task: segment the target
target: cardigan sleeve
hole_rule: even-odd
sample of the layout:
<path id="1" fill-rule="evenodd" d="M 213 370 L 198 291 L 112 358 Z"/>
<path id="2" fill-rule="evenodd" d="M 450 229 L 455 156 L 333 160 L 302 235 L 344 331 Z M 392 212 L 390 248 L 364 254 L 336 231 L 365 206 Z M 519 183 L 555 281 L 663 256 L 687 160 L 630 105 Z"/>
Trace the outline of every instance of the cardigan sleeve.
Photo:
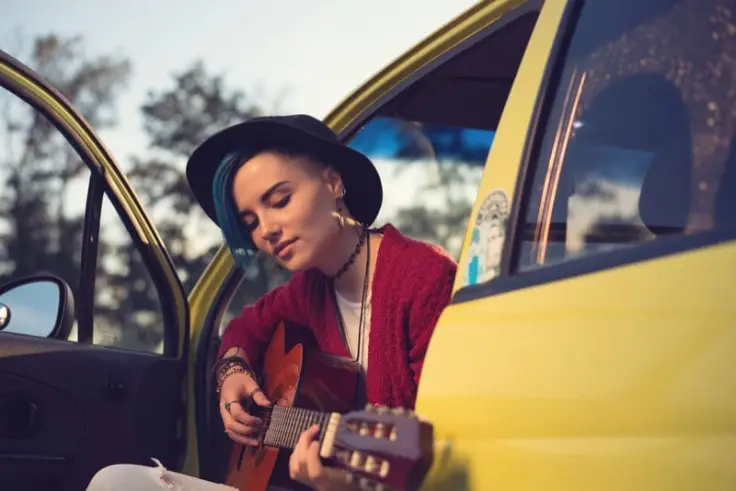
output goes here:
<path id="1" fill-rule="evenodd" d="M 307 301 L 305 297 L 309 290 L 307 274 L 302 272 L 296 274 L 285 283 L 267 293 L 256 302 L 243 308 L 240 314 L 229 322 L 223 334 L 218 356 L 218 360 L 228 350 L 234 346 L 240 347 L 245 353 L 249 361 L 254 368 L 258 366 L 261 357 L 271 337 L 272 332 L 279 320 L 286 320 L 301 325 L 307 325 Z"/>
<path id="2" fill-rule="evenodd" d="M 447 253 L 441 252 L 433 256 L 422 266 L 423 274 L 416 276 L 420 283 L 416 291 L 410 311 L 409 328 L 409 366 L 412 372 L 414 382 L 418 385 L 426 352 L 433 332 L 441 313 L 451 300 L 452 290 L 457 267 L 455 262 Z"/>

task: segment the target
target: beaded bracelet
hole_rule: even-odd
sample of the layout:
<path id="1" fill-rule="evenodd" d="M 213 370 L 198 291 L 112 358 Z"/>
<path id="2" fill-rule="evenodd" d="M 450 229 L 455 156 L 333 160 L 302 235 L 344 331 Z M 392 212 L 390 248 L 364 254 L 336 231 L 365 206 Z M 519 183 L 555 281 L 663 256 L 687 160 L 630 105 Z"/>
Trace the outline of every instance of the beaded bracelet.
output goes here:
<path id="1" fill-rule="evenodd" d="M 238 356 L 229 356 L 222 359 L 215 363 L 212 370 L 216 380 L 216 394 L 219 396 L 222 386 L 226 378 L 237 373 L 244 373 L 256 379 L 253 371 L 245 360 Z"/>

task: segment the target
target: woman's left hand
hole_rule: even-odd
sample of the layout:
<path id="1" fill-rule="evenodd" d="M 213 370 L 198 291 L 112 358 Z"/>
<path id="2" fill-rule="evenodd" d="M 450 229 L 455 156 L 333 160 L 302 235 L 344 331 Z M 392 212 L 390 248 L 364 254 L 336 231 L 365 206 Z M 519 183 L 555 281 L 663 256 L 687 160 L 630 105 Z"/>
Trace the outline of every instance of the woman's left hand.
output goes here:
<path id="1" fill-rule="evenodd" d="M 303 431 L 290 457 L 289 465 L 290 475 L 291 478 L 314 489 L 318 489 L 324 475 L 324 468 L 321 463 L 319 455 L 319 442 L 316 438 L 319 432 L 319 425 L 313 425 L 305 431 Z"/>
<path id="2" fill-rule="evenodd" d="M 346 480 L 345 473 L 335 469 L 327 469 L 322 465 L 319 454 L 320 444 L 316 438 L 319 432 L 319 425 L 314 425 L 302 433 L 291 455 L 289 463 L 290 477 L 295 480 L 318 491 L 329 491 L 339 489 L 351 489 Z"/>

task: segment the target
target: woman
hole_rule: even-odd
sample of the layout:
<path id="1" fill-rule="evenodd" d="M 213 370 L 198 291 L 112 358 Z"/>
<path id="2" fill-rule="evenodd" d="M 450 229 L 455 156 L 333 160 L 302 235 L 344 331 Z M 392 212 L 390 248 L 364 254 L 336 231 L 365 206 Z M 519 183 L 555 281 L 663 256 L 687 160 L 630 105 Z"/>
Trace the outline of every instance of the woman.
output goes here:
<path id="1" fill-rule="evenodd" d="M 365 397 L 369 403 L 413 409 L 425 352 L 438 317 L 450 299 L 456 266 L 451 257 L 435 246 L 407 238 L 390 225 L 370 230 L 382 203 L 382 185 L 376 169 L 366 156 L 342 144 L 328 127 L 313 117 L 297 115 L 255 118 L 222 131 L 198 146 L 187 164 L 187 178 L 195 196 L 207 214 L 219 225 L 237 265 L 245 269 L 256 252 L 264 253 L 295 274 L 288 282 L 268 293 L 230 322 L 223 336 L 218 361 L 214 369 L 224 427 L 232 440 L 247 445 L 256 445 L 253 435 L 261 421 L 247 413 L 238 401 L 250 399 L 263 407 L 271 403 L 257 385 L 255 373 L 276 322 L 283 319 L 311 329 L 322 352 L 352 357 L 360 366 L 364 377 Z M 290 478 L 316 490 L 346 489 L 346 475 L 321 466 L 316 440 L 317 427 L 304 432 L 289 461 Z M 124 465 L 104 469 L 95 476 L 88 490 L 125 489 L 109 483 L 150 469 Z M 188 489 L 218 489 L 218 485 L 168 472 L 170 479 L 186 479 Z"/>

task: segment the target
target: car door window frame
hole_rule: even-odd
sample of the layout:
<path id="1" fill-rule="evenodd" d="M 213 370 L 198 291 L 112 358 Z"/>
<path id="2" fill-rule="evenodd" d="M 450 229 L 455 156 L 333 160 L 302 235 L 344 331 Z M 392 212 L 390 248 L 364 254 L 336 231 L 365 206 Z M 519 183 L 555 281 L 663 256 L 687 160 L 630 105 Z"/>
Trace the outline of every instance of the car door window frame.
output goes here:
<path id="1" fill-rule="evenodd" d="M 453 297 L 452 305 L 479 299 L 517 289 L 518 278 L 511 273 L 512 261 L 515 245 L 515 238 L 518 232 L 519 219 L 525 211 L 523 204 L 534 175 L 534 163 L 539 151 L 537 141 L 542 138 L 551 108 L 551 104 L 563 66 L 559 60 L 563 59 L 574 30 L 578 12 L 583 2 L 579 0 L 567 0 L 548 58 L 545 63 L 541 81 L 535 100 L 523 145 L 522 156 L 513 194 L 517 198 L 512 200 L 508 215 L 506 235 L 502 249 L 498 275 L 487 282 L 464 286 L 458 289 Z M 532 179 L 526 177 L 531 175 Z"/>
<path id="2" fill-rule="evenodd" d="M 104 166 L 93 157 L 95 150 L 103 152 L 103 146 L 91 132 L 83 117 L 72 107 L 60 92 L 20 62 L 0 50 L 0 86 L 38 112 L 59 132 L 90 170 L 90 177 L 85 205 L 81 265 L 76 294 L 86 298 L 75 299 L 77 306 L 78 344 L 92 344 L 92 333 L 94 321 L 94 284 L 99 256 L 98 239 L 103 199 L 106 194 L 149 271 L 160 301 L 163 321 L 163 356 L 186 358 L 188 351 L 188 314 L 185 318 L 184 327 L 185 336 L 181 339 L 179 331 L 180 318 L 177 314 L 177 301 L 175 297 L 179 295 L 186 306 L 186 297 L 180 281 L 176 278 L 177 291 L 173 291 L 161 277 L 165 272 L 155 257 L 150 245 L 146 244 L 121 200 L 108 183 Z M 61 106 L 60 110 L 72 117 L 81 131 L 77 131 L 54 111 L 54 106 Z M 39 93 L 35 93 L 23 84 L 23 79 L 30 80 Z M 84 254 L 94 254 L 93 266 L 85 266 L 88 259 Z M 173 263 L 164 249 L 163 254 L 173 271 Z M 92 142 L 92 148 L 84 141 L 82 133 Z M 104 155 L 110 161 L 114 160 L 108 155 Z"/>
<path id="3" fill-rule="evenodd" d="M 502 29 L 526 14 L 540 11 L 545 0 L 526 0 L 490 24 L 478 29 L 475 33 L 460 41 L 424 65 L 412 72 L 411 76 L 407 77 L 373 101 L 368 108 L 361 111 L 354 115 L 351 122 L 337 132 L 338 138 L 346 144 L 366 125 L 373 120 L 378 111 L 417 82 L 450 60 L 459 56 L 466 50 Z M 324 119 L 327 124 L 332 125 L 333 116 L 343 111 L 341 104 Z M 404 61 L 403 58 L 394 62 L 391 66 L 395 66 Z M 390 70 L 387 67 L 384 71 Z"/>
<path id="4" fill-rule="evenodd" d="M 98 173 L 91 172 L 88 184 L 83 230 L 83 239 L 81 253 L 80 271 L 77 288 L 76 310 L 77 314 L 77 342 L 81 344 L 93 344 L 94 324 L 95 283 L 96 281 L 99 250 L 99 234 L 101 219 L 101 211 L 104 194 L 104 181 Z"/>

